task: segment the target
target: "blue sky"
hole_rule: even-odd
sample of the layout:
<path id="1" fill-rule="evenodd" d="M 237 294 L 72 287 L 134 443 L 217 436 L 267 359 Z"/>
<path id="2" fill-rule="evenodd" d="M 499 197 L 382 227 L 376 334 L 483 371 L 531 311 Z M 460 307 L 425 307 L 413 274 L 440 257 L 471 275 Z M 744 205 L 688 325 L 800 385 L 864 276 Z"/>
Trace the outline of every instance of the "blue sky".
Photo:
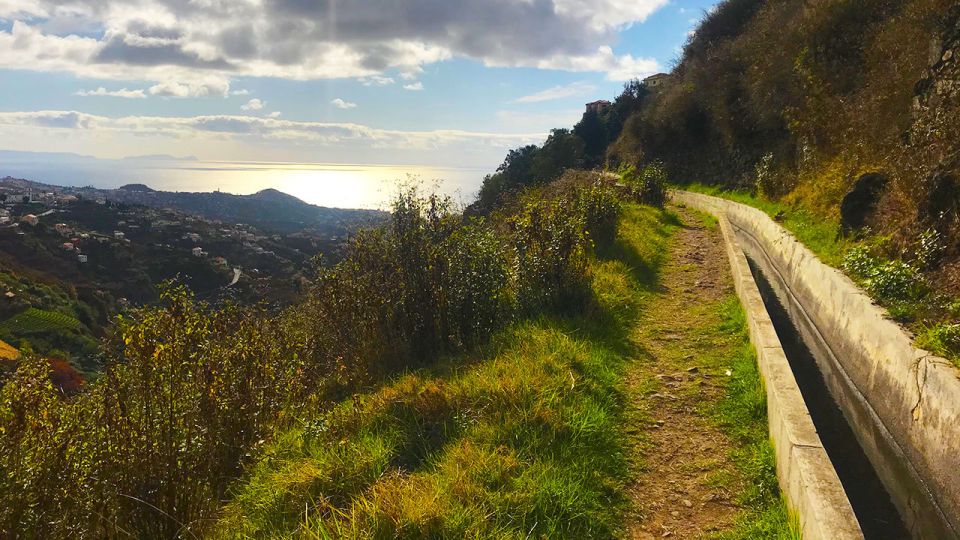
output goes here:
<path id="1" fill-rule="evenodd" d="M 669 70 L 692 27 L 715 2 L 705 0 L 200 0 L 0 0 L 0 150 L 73 152 L 107 158 L 147 154 L 195 155 L 202 159 L 494 166 L 508 148 L 542 139 L 548 128 L 570 126 L 580 117 L 584 102 L 615 96 L 626 79 Z"/>

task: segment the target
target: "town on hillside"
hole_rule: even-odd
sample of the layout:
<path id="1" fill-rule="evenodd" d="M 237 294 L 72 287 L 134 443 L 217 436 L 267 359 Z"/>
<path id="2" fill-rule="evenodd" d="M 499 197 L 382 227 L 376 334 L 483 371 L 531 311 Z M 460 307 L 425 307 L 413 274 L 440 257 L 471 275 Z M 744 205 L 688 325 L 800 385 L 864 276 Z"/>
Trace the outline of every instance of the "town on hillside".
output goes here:
<path id="1" fill-rule="evenodd" d="M 62 187 L 5 179 L 0 182 L 0 362 L 16 359 L 23 350 L 56 358 L 69 384 L 98 373 L 97 343 L 118 313 L 157 301 L 160 289 L 168 284 L 186 285 L 198 299 L 213 303 L 228 301 L 282 306 L 292 302 L 308 282 L 318 254 L 334 262 L 350 231 L 365 222 L 359 218 L 348 226 L 339 221 L 325 228 L 315 224 L 298 231 L 267 231 L 247 223 L 211 219 L 192 212 L 118 201 L 109 195 L 123 191 Z M 71 365 L 79 374 L 69 374 Z"/>

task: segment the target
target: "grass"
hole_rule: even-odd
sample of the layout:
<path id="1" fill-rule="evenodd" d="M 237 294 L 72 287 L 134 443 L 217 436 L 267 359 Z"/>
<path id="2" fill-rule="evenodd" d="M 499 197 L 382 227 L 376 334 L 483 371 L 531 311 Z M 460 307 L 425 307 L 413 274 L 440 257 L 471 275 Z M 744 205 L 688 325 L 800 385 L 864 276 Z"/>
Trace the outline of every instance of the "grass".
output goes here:
<path id="1" fill-rule="evenodd" d="M 941 297 L 924 279 L 920 271 L 914 268 L 912 264 L 899 259 L 894 260 L 870 253 L 883 243 L 881 238 L 870 238 L 858 241 L 838 236 L 839 223 L 832 219 L 826 219 L 801 207 L 774 202 L 743 191 L 725 190 L 720 187 L 700 184 L 680 186 L 689 191 L 717 196 L 757 208 L 778 219 L 779 223 L 828 265 L 842 270 L 882 306 L 887 309 L 891 317 L 907 326 L 915 336 L 916 345 L 951 361 L 960 369 L 960 300 Z M 861 259 L 866 259 L 872 273 L 860 273 L 849 271 L 851 267 L 862 267 Z"/>
<path id="2" fill-rule="evenodd" d="M 565 318 L 542 318 L 519 323 L 498 335 L 487 349 L 473 356 L 449 357 L 433 368 L 408 373 L 373 391 L 357 396 L 280 434 L 270 443 L 209 532 L 215 538 L 282 537 L 305 538 L 605 538 L 622 536 L 629 509 L 626 487 L 636 465 L 629 460 L 635 427 L 646 424 L 627 411 L 624 374 L 636 354 L 635 328 L 658 286 L 658 275 L 666 259 L 668 238 L 680 223 L 675 215 L 645 207 L 627 206 L 616 243 L 592 262 L 593 306 L 583 315 Z M 727 398 L 711 406 L 716 421 L 735 439 L 737 471 L 716 481 L 751 484 L 738 502 L 745 508 L 734 529 L 720 538 L 795 538 L 776 484 L 772 450 L 767 439 L 764 397 L 739 306 L 734 297 L 722 305 L 722 324 L 705 330 L 736 348 Z"/>
<path id="3" fill-rule="evenodd" d="M 0 331 L 6 331 L 18 333 L 38 333 L 53 330 L 78 330 L 81 324 L 77 319 L 61 313 L 42 310 L 32 307 L 0 323 Z"/>
<path id="4" fill-rule="evenodd" d="M 716 330 L 733 338 L 729 359 L 731 373 L 724 398 L 713 407 L 713 416 L 739 447 L 732 456 L 748 488 L 740 494 L 739 502 L 745 509 L 732 530 L 717 536 L 723 540 L 760 538 L 783 539 L 799 539 L 799 525 L 789 513 L 781 497 L 776 475 L 775 455 L 769 439 L 766 411 L 766 396 L 758 370 L 755 352 L 749 341 L 744 312 L 737 298 L 731 295 L 720 306 L 719 312 L 722 321 Z"/>
<path id="5" fill-rule="evenodd" d="M 771 201 L 744 191 L 726 190 L 718 186 L 710 186 L 696 183 L 680 186 L 681 189 L 715 196 L 738 202 L 760 209 L 776 220 L 820 258 L 825 263 L 835 267 L 840 267 L 847 252 L 855 243 L 838 235 L 839 222 L 815 214 L 801 207 Z"/>
<path id="6" fill-rule="evenodd" d="M 344 402 L 328 412 L 278 436 L 243 483 L 211 532 L 217 537 L 384 538 L 575 538 L 616 536 L 620 531 L 627 502 L 623 490 L 630 473 L 624 449 L 624 399 L 621 385 L 624 367 L 632 352 L 627 335 L 655 281 L 675 217 L 648 207 L 628 206 L 617 244 L 592 265 L 593 307 L 580 317 L 544 318 L 519 323 L 497 337 L 477 358 L 451 357 L 433 369 L 409 373 L 375 391 Z"/>

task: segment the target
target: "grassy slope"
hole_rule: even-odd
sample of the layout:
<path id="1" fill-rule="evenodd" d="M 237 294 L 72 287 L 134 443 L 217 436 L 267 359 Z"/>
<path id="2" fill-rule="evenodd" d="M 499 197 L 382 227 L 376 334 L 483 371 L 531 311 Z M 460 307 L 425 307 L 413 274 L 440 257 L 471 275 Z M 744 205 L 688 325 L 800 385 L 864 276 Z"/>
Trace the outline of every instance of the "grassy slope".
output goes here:
<path id="1" fill-rule="evenodd" d="M 839 222 L 816 215 L 804 209 L 772 201 L 740 191 L 725 190 L 720 187 L 700 184 L 683 185 L 680 189 L 721 197 L 748 205 L 760 209 L 772 217 L 782 215 L 780 223 L 824 262 L 835 267 L 840 267 L 847 252 L 855 243 L 838 236 L 837 232 L 840 228 Z"/>
<path id="2" fill-rule="evenodd" d="M 433 369 L 410 373 L 373 392 L 340 404 L 333 410 L 277 437 L 210 532 L 224 538 L 257 536 L 319 538 L 465 537 L 558 538 L 610 537 L 620 534 L 627 504 L 624 490 L 630 471 L 626 450 L 623 373 L 635 349 L 628 336 L 654 286 L 675 221 L 666 213 L 630 205 L 626 211 L 615 252 L 593 264 L 594 308 L 581 316 L 563 319 L 547 318 L 520 323 L 496 338 L 489 349 L 472 358 L 452 358 Z M 763 407 L 751 399 L 732 398 L 731 411 L 749 410 L 753 423 L 762 421 Z M 748 430 L 762 447 L 766 431 Z M 733 411 L 726 417 L 740 422 Z"/>
<path id="3" fill-rule="evenodd" d="M 687 190 L 721 197 L 758 208 L 772 217 L 781 215 L 780 223 L 824 262 L 835 268 L 842 269 L 845 257 L 853 249 L 859 246 L 867 246 L 869 241 L 856 241 L 841 237 L 837 233 L 840 227 L 838 221 L 824 218 L 800 207 L 775 202 L 740 191 L 724 190 L 720 187 L 697 184 L 681 186 Z M 935 304 L 953 304 L 948 308 L 931 309 L 931 299 L 929 295 L 907 298 L 874 298 L 882 305 L 888 309 L 895 318 L 906 324 L 916 337 L 916 345 L 950 360 L 960 368 L 960 326 L 957 322 L 960 318 L 960 299 L 944 300 L 932 294 Z M 871 290 L 867 283 L 855 276 L 849 276 L 870 294 Z"/>

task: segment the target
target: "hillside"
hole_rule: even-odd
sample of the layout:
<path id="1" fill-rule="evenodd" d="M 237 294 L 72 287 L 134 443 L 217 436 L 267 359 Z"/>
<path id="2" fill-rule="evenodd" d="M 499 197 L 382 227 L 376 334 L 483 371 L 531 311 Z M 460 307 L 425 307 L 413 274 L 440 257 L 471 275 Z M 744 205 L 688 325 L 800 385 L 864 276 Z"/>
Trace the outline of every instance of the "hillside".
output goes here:
<path id="1" fill-rule="evenodd" d="M 531 145 L 510 151 L 497 171 L 487 177 L 471 212 L 482 214 L 527 187 L 548 184 L 569 168 L 600 167 L 642 174 L 651 167 L 662 171 L 674 185 L 735 198 L 767 210 L 829 263 L 838 266 L 918 336 L 918 345 L 960 362 L 960 130 L 960 7 L 947 0 L 844 0 L 829 2 L 726 0 L 709 13 L 689 38 L 673 71 L 626 84 L 620 96 L 598 110 L 587 110 L 573 129 L 554 129 L 541 146 Z"/>
<path id="2" fill-rule="evenodd" d="M 825 219 L 839 224 L 847 234 L 869 230 L 871 235 L 892 237 L 885 255 L 912 259 L 922 239 L 934 244 L 933 260 L 921 261 L 938 287 L 954 294 L 960 293 L 960 150 L 960 6 L 946 0 L 802 2 L 794 1 L 727 0 L 695 31 L 664 88 L 650 97 L 627 123 L 621 136 L 610 148 L 608 157 L 612 162 L 661 160 L 676 183 L 698 182 L 754 190 L 764 196 L 800 206 Z"/>
<path id="3" fill-rule="evenodd" d="M 0 364 L 0 538 L 636 538 L 795 539 L 807 531 L 854 531 L 834 538 L 918 537 L 914 511 L 937 490 L 952 493 L 951 471 L 925 477 L 915 463 L 955 464 L 950 426 L 960 390 L 955 367 L 933 355 L 960 362 L 960 8 L 949 0 L 723 0 L 700 21 L 672 72 L 628 82 L 612 102 L 592 101 L 576 126 L 551 130 L 544 143 L 512 149 L 466 210 L 448 198 L 410 188 L 395 195 L 390 213 L 320 208 L 273 189 L 247 195 L 160 192 L 142 184 L 54 193 L 42 204 L 21 190 L 51 187 L 8 178 L 0 245 L 0 344 L 19 346 L 19 358 Z M 772 273 L 736 243 L 756 236 L 745 225 L 669 189 L 705 192 L 756 207 L 737 207 L 769 225 L 763 243 L 790 247 L 789 232 L 810 250 L 784 251 Z M 783 305 L 770 274 L 790 293 L 809 283 L 806 304 L 838 312 L 835 325 L 820 325 L 802 303 Z M 98 375 L 84 380 L 59 356 L 73 338 Z M 275 278 L 285 301 L 264 302 L 254 283 Z M 870 316 L 867 326 L 835 306 L 852 306 Z M 851 370 L 833 370 L 821 357 L 844 357 Z M 851 505 L 865 491 L 874 495 L 865 514 Z M 785 268 L 805 268 L 804 281 L 787 283 Z M 870 340 L 889 333 L 899 346 L 874 347 Z M 828 450 L 826 441 L 845 429 L 849 438 Z M 138 304 L 119 309 L 121 290 Z M 185 279 L 155 290 L 173 272 Z"/>
<path id="4" fill-rule="evenodd" d="M 169 192 L 155 190 L 144 184 L 128 184 L 116 189 L 103 189 L 88 187 L 77 188 L 51 185 L 8 177 L 0 180 L 0 187 L 10 190 L 65 193 L 78 195 L 90 200 L 103 199 L 119 203 L 139 205 L 162 209 L 167 208 L 229 223 L 244 223 L 272 233 L 288 234 L 300 232 L 330 236 L 343 236 L 359 227 L 373 225 L 385 219 L 386 214 L 380 211 L 321 207 L 307 203 L 297 198 L 272 189 L 268 189 L 249 195 L 238 195 L 221 192 Z"/>
<path id="5" fill-rule="evenodd" d="M 525 537 L 615 536 L 628 531 L 727 531 L 735 537 L 790 531 L 790 524 L 774 478 L 760 382 L 722 256 L 698 266 L 705 248 L 720 253 L 716 222 L 687 211 L 681 217 L 663 208 L 663 180 L 655 170 L 621 177 L 570 171 L 557 182 L 525 193 L 482 220 L 457 214 L 451 200 L 409 192 L 396 199 L 389 224 L 353 236 L 336 265 L 319 268 L 297 302 L 279 311 L 235 304 L 211 307 L 182 288 L 166 289 L 157 304 L 127 311 L 102 342 L 104 374 L 66 401 L 51 378 L 49 363 L 28 353 L 5 378 L 0 403 L 0 528 L 58 538 L 74 532 L 95 537 L 132 533 L 144 537 Z M 698 446 L 692 468 L 677 472 L 651 452 L 650 444 L 686 425 L 697 427 L 687 441 Z M 714 291 L 699 303 L 681 302 L 675 291 L 707 279 Z M 32 310 L 9 324 L 67 324 L 63 317 Z M 687 349 L 664 341 L 664 323 L 698 344 Z M 680 510 L 662 504 L 670 492 Z M 681 400 L 665 408 L 664 395 Z"/>

